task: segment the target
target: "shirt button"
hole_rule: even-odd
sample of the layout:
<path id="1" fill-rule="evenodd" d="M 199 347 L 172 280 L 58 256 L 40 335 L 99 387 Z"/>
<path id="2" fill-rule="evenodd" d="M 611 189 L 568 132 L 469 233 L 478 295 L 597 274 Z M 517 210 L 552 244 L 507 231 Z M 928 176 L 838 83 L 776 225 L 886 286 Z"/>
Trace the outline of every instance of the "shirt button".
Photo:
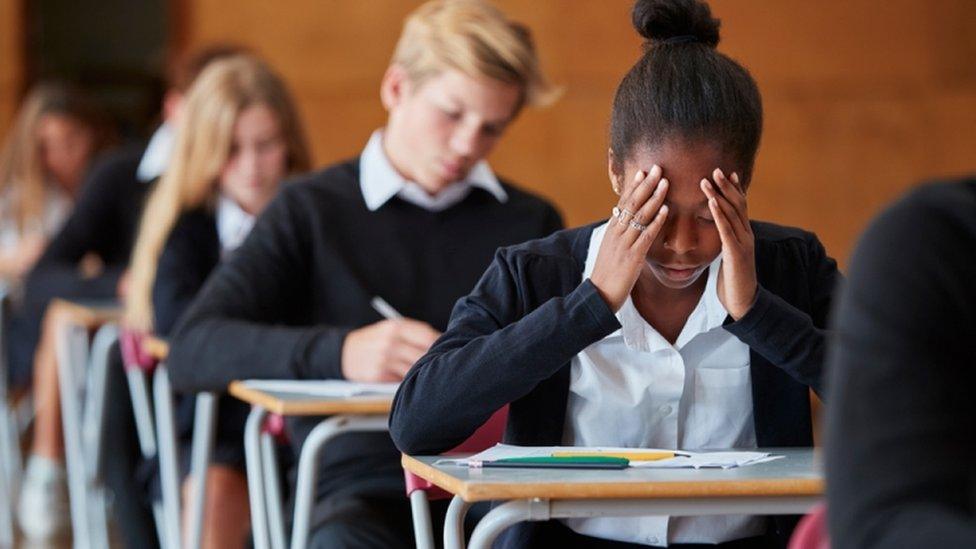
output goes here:
<path id="1" fill-rule="evenodd" d="M 652 536 L 647 538 L 647 543 L 651 545 L 658 545 L 660 540 L 656 537 Z"/>
<path id="2" fill-rule="evenodd" d="M 661 415 L 667 416 L 671 414 L 673 410 L 672 406 L 668 405 L 665 405 L 660 408 Z"/>

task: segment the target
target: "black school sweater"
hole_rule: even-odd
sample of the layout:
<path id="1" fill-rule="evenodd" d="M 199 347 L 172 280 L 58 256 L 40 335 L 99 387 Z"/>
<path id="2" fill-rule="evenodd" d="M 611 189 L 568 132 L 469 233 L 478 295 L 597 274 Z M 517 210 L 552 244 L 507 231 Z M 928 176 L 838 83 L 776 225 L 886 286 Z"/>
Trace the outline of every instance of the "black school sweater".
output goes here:
<path id="1" fill-rule="evenodd" d="M 168 365 L 175 390 L 224 390 L 233 379 L 341 379 L 341 348 L 347 332 L 383 319 L 369 304 L 374 296 L 382 297 L 403 315 L 430 323 L 436 329 L 445 330 L 454 303 L 472 289 L 497 248 L 543 236 L 561 228 L 561 217 L 548 202 L 503 182 L 508 199 L 504 204 L 482 189 L 474 188 L 463 201 L 443 211 L 431 212 L 395 197 L 373 212 L 366 207 L 359 184 L 358 158 L 289 182 L 263 213 L 243 245 L 217 268 L 173 333 Z M 329 463 L 351 475 L 371 468 L 391 470 L 399 469 L 399 455 L 386 433 L 348 434 L 324 450 Z M 310 421 L 294 429 L 299 440 L 307 433 Z"/>
<path id="2" fill-rule="evenodd" d="M 837 339 L 829 360 L 831 401 L 828 410 L 826 449 L 828 507 L 832 545 L 838 549 L 855 548 L 976 547 L 976 365 L 976 179 L 923 186 L 890 207 L 869 226 L 852 256 L 849 282 L 841 297 L 836 315 Z"/>

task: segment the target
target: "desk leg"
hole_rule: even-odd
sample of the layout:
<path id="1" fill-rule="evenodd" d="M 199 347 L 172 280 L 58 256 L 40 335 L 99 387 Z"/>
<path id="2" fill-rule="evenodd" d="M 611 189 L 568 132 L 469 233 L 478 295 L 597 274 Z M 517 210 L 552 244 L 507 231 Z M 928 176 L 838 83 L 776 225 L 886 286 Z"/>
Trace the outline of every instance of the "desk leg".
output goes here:
<path id="1" fill-rule="evenodd" d="M 0 547 L 13 547 L 14 542 L 13 521 L 13 507 L 15 503 L 16 492 L 13 487 L 14 477 L 8 469 L 8 464 L 6 460 L 9 454 L 8 444 L 9 438 L 7 431 L 9 426 L 7 414 L 6 392 L 0 395 L 2 409 L 0 413 L 4 415 L 0 419 L 0 451 L 4 452 L 0 459 Z M 0 371 L 0 375 L 6 375 L 6 371 Z M 4 352 L 1 347 L 0 352 Z"/>
<path id="2" fill-rule="evenodd" d="M 83 421 L 82 432 L 83 447 L 86 452 L 86 463 L 90 479 L 97 480 L 100 474 L 103 455 L 104 416 L 105 410 L 105 394 L 109 372 L 110 351 L 112 347 L 118 340 L 118 326 L 114 324 L 106 324 L 99 329 L 92 341 L 90 355 L 90 366 L 87 373 L 88 388 L 83 409 Z"/>
<path id="3" fill-rule="evenodd" d="M 80 421 L 81 411 L 79 389 L 76 376 L 87 361 L 88 334 L 84 328 L 64 321 L 57 327 L 56 344 L 57 366 L 66 463 L 68 476 L 69 496 L 74 547 L 84 548 L 92 546 L 88 520 L 88 504 L 86 492 L 86 470 Z"/>
<path id="4" fill-rule="evenodd" d="M 509 527 L 520 522 L 532 520 L 549 520 L 549 500 L 536 500 L 516 500 L 507 502 L 496 507 L 484 516 L 476 527 L 472 535 L 470 545 L 470 549 L 491 549 L 494 541 L 500 533 Z"/>
<path id="5" fill-rule="evenodd" d="M 282 499 L 280 491 L 280 483 L 278 462 L 276 452 L 276 443 L 274 437 L 266 432 L 262 432 L 260 441 L 264 480 L 270 541 L 272 549 L 287 549 L 283 511 Z"/>
<path id="6" fill-rule="evenodd" d="M 388 416 L 373 416 L 339 415 L 325 419 L 313 429 L 306 439 L 301 450 L 296 481 L 296 493 L 295 514 L 293 527 L 291 549 L 304 549 L 307 543 L 312 502 L 317 481 L 318 458 L 321 450 L 328 441 L 341 433 L 353 431 L 386 431 L 388 427 Z"/>
<path id="7" fill-rule="evenodd" d="M 108 519 L 105 489 L 100 476 L 103 457 L 104 414 L 105 410 L 105 393 L 109 372 L 110 350 L 118 340 L 118 326 L 111 323 L 102 326 L 97 332 L 92 340 L 89 365 L 86 371 L 87 389 L 82 414 L 82 449 L 85 455 L 86 475 L 86 492 L 91 539 L 94 547 L 107 547 L 109 543 L 108 534 Z"/>
<path id="8" fill-rule="evenodd" d="M 410 494 L 411 512 L 417 549 L 435 549 L 435 543 L 433 533 L 429 504 L 425 490 L 415 490 Z"/>
<path id="9" fill-rule="evenodd" d="M 252 523 L 252 536 L 255 549 L 269 549 L 267 514 L 265 506 L 264 484 L 262 478 L 262 459 L 260 445 L 261 430 L 267 414 L 266 410 L 260 406 L 252 406 L 245 428 L 245 443 L 246 467 Z"/>
<path id="10" fill-rule="evenodd" d="M 822 496 L 802 496 L 784 497 L 762 496 L 712 498 L 705 497 L 691 498 L 659 498 L 653 499 L 557 500 L 538 499 L 509 501 L 491 510 L 477 525 L 471 539 L 470 549 L 489 549 L 497 536 L 508 527 L 523 521 L 540 521 L 558 518 L 574 518 L 608 516 L 636 516 L 659 515 L 686 516 L 719 515 L 757 515 L 802 514 L 807 512 L 821 500 Z"/>
<path id="11" fill-rule="evenodd" d="M 444 531 L 444 545 L 445 549 L 464 549 L 465 542 L 464 535 L 464 522 L 465 516 L 471 505 L 458 496 L 454 496 L 451 501 L 448 508 L 445 520 Z"/>
<path id="12" fill-rule="evenodd" d="M 209 462 L 214 443 L 217 401 L 216 394 L 209 392 L 201 392 L 195 396 L 194 424 L 191 454 L 191 464 L 190 475 L 193 480 L 189 506 L 189 525 L 185 547 L 189 549 L 199 549 L 201 545 L 204 515 L 204 506 L 206 498 L 207 475 L 209 467 Z"/>
<path id="13" fill-rule="evenodd" d="M 173 399 L 166 367 L 160 363 L 154 375 L 153 391 L 156 423 L 157 444 L 162 494 L 162 501 L 165 535 L 163 536 L 168 543 L 170 549 L 179 549 L 182 545 L 180 479 Z"/>

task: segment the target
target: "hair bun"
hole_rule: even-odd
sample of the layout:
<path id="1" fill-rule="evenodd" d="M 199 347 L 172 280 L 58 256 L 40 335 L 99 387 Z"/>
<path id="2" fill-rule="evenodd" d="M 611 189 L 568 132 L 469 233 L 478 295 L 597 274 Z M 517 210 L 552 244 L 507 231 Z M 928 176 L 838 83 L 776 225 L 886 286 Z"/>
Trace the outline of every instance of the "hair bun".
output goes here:
<path id="1" fill-rule="evenodd" d="M 720 21 L 712 17 L 708 4 L 699 0 L 637 0 L 633 8 L 632 17 L 633 24 L 639 34 L 651 44 L 660 43 L 672 38 L 687 37 L 689 42 L 693 41 L 705 44 L 713 48 L 718 45 L 720 38 L 719 31 Z"/>

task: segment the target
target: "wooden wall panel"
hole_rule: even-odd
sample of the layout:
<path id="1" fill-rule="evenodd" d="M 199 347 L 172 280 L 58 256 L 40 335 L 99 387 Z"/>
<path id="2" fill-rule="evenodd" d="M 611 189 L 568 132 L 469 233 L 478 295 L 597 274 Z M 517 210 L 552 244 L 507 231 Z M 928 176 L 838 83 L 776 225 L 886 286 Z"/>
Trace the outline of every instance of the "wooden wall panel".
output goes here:
<path id="1" fill-rule="evenodd" d="M 807 227 L 819 234 L 832 254 L 844 261 L 867 220 L 889 199 L 925 178 L 976 171 L 976 46 L 976 4 L 968 0 L 821 1 L 712 0 L 713 12 L 723 20 L 721 49 L 747 66 L 758 80 L 766 105 L 766 129 L 751 193 L 751 210 L 756 217 Z M 294 0 L 285 4 L 251 0 L 199 0 L 180 4 L 186 12 L 183 42 L 190 47 L 218 40 L 242 41 L 269 59 L 286 78 L 300 102 L 319 165 L 356 154 L 371 131 L 385 120 L 378 98 L 378 84 L 398 34 L 403 16 L 420 2 L 397 0 Z M 525 112 L 491 158 L 496 170 L 556 201 L 571 224 L 580 224 L 605 215 L 613 202 L 606 176 L 606 134 L 610 104 L 617 82 L 639 54 L 639 42 L 629 23 L 630 0 L 547 0 L 531 1 L 503 0 L 497 5 L 534 29 L 546 70 L 567 89 L 564 98 L 550 110 Z"/>
<path id="2" fill-rule="evenodd" d="M 22 9 L 21 0 L 0 0 L 0 136 L 5 136 L 15 114 L 21 86 L 23 57 L 22 52 Z"/>

